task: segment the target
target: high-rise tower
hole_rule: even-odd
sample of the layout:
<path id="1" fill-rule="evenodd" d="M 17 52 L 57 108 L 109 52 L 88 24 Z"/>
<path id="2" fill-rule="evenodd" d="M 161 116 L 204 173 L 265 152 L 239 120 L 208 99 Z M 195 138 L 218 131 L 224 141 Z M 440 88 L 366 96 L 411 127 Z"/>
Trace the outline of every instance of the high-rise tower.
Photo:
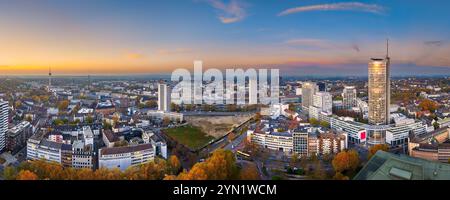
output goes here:
<path id="1" fill-rule="evenodd" d="M 313 105 L 313 96 L 317 91 L 318 93 L 319 89 L 316 83 L 312 82 L 306 82 L 302 84 L 302 105 L 303 109 L 307 110 L 311 106 Z"/>
<path id="2" fill-rule="evenodd" d="M 390 120 L 389 116 L 390 94 L 390 65 L 389 48 L 389 44 L 387 40 L 387 53 L 385 58 L 372 58 L 368 66 L 368 89 L 369 103 L 369 124 L 376 125 L 382 125 L 389 124 Z"/>
<path id="3" fill-rule="evenodd" d="M 345 86 L 341 95 L 343 98 L 343 107 L 346 109 L 353 109 L 351 108 L 356 106 L 356 104 L 357 92 L 355 87 L 353 86 Z"/>
<path id="4" fill-rule="evenodd" d="M 165 84 L 158 84 L 158 110 L 166 112 L 170 112 L 170 107 L 171 99 L 170 101 L 171 96 L 171 92 L 169 87 Z"/>
<path id="5" fill-rule="evenodd" d="M 1 99 L 0 100 L 0 152 L 1 152 L 5 149 L 6 145 L 6 136 L 8 129 L 8 102 Z"/>

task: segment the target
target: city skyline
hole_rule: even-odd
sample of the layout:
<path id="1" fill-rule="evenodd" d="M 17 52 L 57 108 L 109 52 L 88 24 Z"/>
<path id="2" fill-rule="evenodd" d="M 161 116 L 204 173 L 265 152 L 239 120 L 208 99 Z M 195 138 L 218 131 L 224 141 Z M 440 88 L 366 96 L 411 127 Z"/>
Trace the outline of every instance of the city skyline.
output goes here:
<path id="1" fill-rule="evenodd" d="M 446 0 L 431 4 L 424 1 L 414 0 L 407 3 L 400 1 L 317 1 L 270 1 L 264 4 L 249 0 L 194 0 L 173 2 L 111 1 L 82 2 L 68 1 L 63 3 L 56 1 L 4 1 L 5 6 L 0 7 L 0 25 L 7 28 L 0 35 L 0 41 L 4 44 L 0 48 L 0 74 L 5 75 L 46 75 L 50 66 L 54 75 L 112 74 L 116 75 L 137 74 L 170 74 L 173 69 L 180 68 L 192 69 L 194 60 L 203 60 L 206 68 L 247 67 L 274 67 L 280 69 L 281 74 L 306 76 L 311 75 L 367 75 L 367 62 L 370 58 L 384 55 L 384 46 L 382 42 L 386 38 L 391 39 L 392 75 L 422 74 L 450 74 L 450 60 L 445 56 L 450 54 L 448 16 L 445 12 Z"/>

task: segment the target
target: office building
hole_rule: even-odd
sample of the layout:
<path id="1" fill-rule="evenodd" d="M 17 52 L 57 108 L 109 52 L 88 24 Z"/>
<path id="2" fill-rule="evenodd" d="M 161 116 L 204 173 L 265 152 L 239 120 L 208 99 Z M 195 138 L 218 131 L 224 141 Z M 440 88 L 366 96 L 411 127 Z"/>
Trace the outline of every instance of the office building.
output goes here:
<path id="1" fill-rule="evenodd" d="M 369 124 L 379 126 L 386 125 L 390 123 L 390 108 L 389 110 L 390 102 L 390 59 L 387 53 L 386 58 L 372 58 L 368 66 L 368 95 L 369 99 L 368 103 L 369 107 L 368 120 Z M 381 144 L 385 142 L 386 134 L 383 128 L 379 129 L 377 128 L 373 130 L 368 132 L 368 136 L 369 144 Z"/>
<path id="2" fill-rule="evenodd" d="M 376 125 L 384 125 L 389 124 L 389 120 L 390 90 L 390 59 L 388 53 L 385 58 L 372 58 L 368 66 L 368 78 L 369 116 L 369 124 Z"/>
<path id="3" fill-rule="evenodd" d="M 292 134 L 293 138 L 293 151 L 297 154 L 302 157 L 304 156 L 308 156 L 308 139 L 309 131 L 307 128 L 303 127 L 298 127 L 298 128 L 294 130 Z"/>
<path id="4" fill-rule="evenodd" d="M 6 148 L 6 137 L 8 129 L 8 102 L 6 101 L 0 100 L 0 152 L 4 151 Z"/>
<path id="5" fill-rule="evenodd" d="M 313 95 L 319 90 L 317 84 L 312 82 L 306 82 L 302 84 L 302 105 L 303 109 L 307 110 L 311 106 L 313 105 Z"/>
<path id="6" fill-rule="evenodd" d="M 318 92 L 313 95 L 313 106 L 318 108 L 322 111 L 326 112 L 327 113 L 332 113 L 332 96 L 330 93 L 326 92 Z"/>
<path id="7" fill-rule="evenodd" d="M 159 111 L 170 112 L 170 107 L 171 99 L 170 101 L 171 96 L 171 92 L 169 87 L 165 84 L 158 84 L 158 109 Z"/>
<path id="8" fill-rule="evenodd" d="M 343 100 L 343 108 L 346 109 L 351 109 L 356 106 L 356 105 L 357 92 L 354 86 L 348 86 L 344 87 L 342 94 L 341 93 Z"/>
<path id="9" fill-rule="evenodd" d="M 15 153 L 25 146 L 28 138 L 31 137 L 32 133 L 32 126 L 30 122 L 26 121 L 22 121 L 22 122 L 18 124 L 9 130 L 7 134 L 7 142 L 6 147 L 7 145 L 7 150 L 12 152 Z"/>
<path id="10" fill-rule="evenodd" d="M 253 105 L 258 103 L 258 87 L 257 80 L 255 79 L 250 79 L 249 82 L 249 99 L 248 101 L 249 105 Z"/>

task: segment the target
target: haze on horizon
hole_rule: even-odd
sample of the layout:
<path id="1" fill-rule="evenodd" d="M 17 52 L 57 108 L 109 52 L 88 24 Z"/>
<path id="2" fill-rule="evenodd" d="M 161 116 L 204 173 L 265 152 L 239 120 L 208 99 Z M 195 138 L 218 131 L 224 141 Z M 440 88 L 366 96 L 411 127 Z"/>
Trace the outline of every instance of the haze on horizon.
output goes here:
<path id="1" fill-rule="evenodd" d="M 0 0 L 0 26 L 4 27 L 0 34 L 0 75 L 45 75 L 51 65 L 53 74 L 134 74 L 169 73 L 176 68 L 193 69 L 193 60 L 203 60 L 205 68 L 258 67 L 268 68 L 275 67 L 288 74 L 339 75 L 358 75 L 367 73 L 367 63 L 370 58 L 385 56 L 385 39 L 389 37 L 394 74 L 450 74 L 450 22 L 449 1 L 439 0 L 431 2 L 424 0 L 360 1 L 302 0 L 269 0 L 262 2 L 255 0 L 195 0 L 151 1 L 129 0 L 66 1 L 48 0 L 33 1 L 17 0 Z"/>

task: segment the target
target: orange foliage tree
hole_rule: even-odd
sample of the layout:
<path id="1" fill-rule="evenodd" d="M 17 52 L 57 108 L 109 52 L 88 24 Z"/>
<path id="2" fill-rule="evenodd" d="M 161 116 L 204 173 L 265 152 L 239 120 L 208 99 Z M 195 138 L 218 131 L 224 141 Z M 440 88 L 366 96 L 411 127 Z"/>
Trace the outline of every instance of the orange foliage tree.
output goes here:
<path id="1" fill-rule="evenodd" d="M 238 170 L 234 154 L 231 151 L 220 149 L 214 152 L 211 157 L 210 157 L 204 162 L 195 164 L 190 171 L 184 171 L 178 175 L 178 179 L 183 180 L 222 180 L 237 179 L 239 170 Z"/>
<path id="2" fill-rule="evenodd" d="M 16 178 L 16 180 L 38 180 L 38 176 L 34 173 L 28 170 L 21 170 L 18 174 Z"/>
<path id="3" fill-rule="evenodd" d="M 168 166 L 171 173 L 172 174 L 176 174 L 180 171 L 181 167 L 181 164 L 177 156 L 175 155 L 173 155 L 169 157 L 168 162 Z"/>
<path id="4" fill-rule="evenodd" d="M 255 164 L 251 163 L 252 164 L 248 164 L 243 167 L 240 172 L 239 179 L 244 180 L 259 180 L 260 178 L 258 171 L 258 170 Z"/>
<path id="5" fill-rule="evenodd" d="M 351 171 L 355 170 L 359 165 L 359 157 L 358 153 L 354 150 L 351 150 L 347 151 L 343 151 L 337 154 L 332 161 L 332 165 L 336 172 Z"/>
<path id="6" fill-rule="evenodd" d="M 422 101 L 419 103 L 419 107 L 423 110 L 421 111 L 427 111 L 427 110 L 431 112 L 433 112 L 438 109 L 438 104 L 435 102 L 429 99 L 426 99 Z"/>
<path id="7" fill-rule="evenodd" d="M 381 150 L 387 152 L 389 148 L 389 146 L 385 144 L 377 144 L 369 148 L 368 159 L 369 159 L 379 150 Z"/>

